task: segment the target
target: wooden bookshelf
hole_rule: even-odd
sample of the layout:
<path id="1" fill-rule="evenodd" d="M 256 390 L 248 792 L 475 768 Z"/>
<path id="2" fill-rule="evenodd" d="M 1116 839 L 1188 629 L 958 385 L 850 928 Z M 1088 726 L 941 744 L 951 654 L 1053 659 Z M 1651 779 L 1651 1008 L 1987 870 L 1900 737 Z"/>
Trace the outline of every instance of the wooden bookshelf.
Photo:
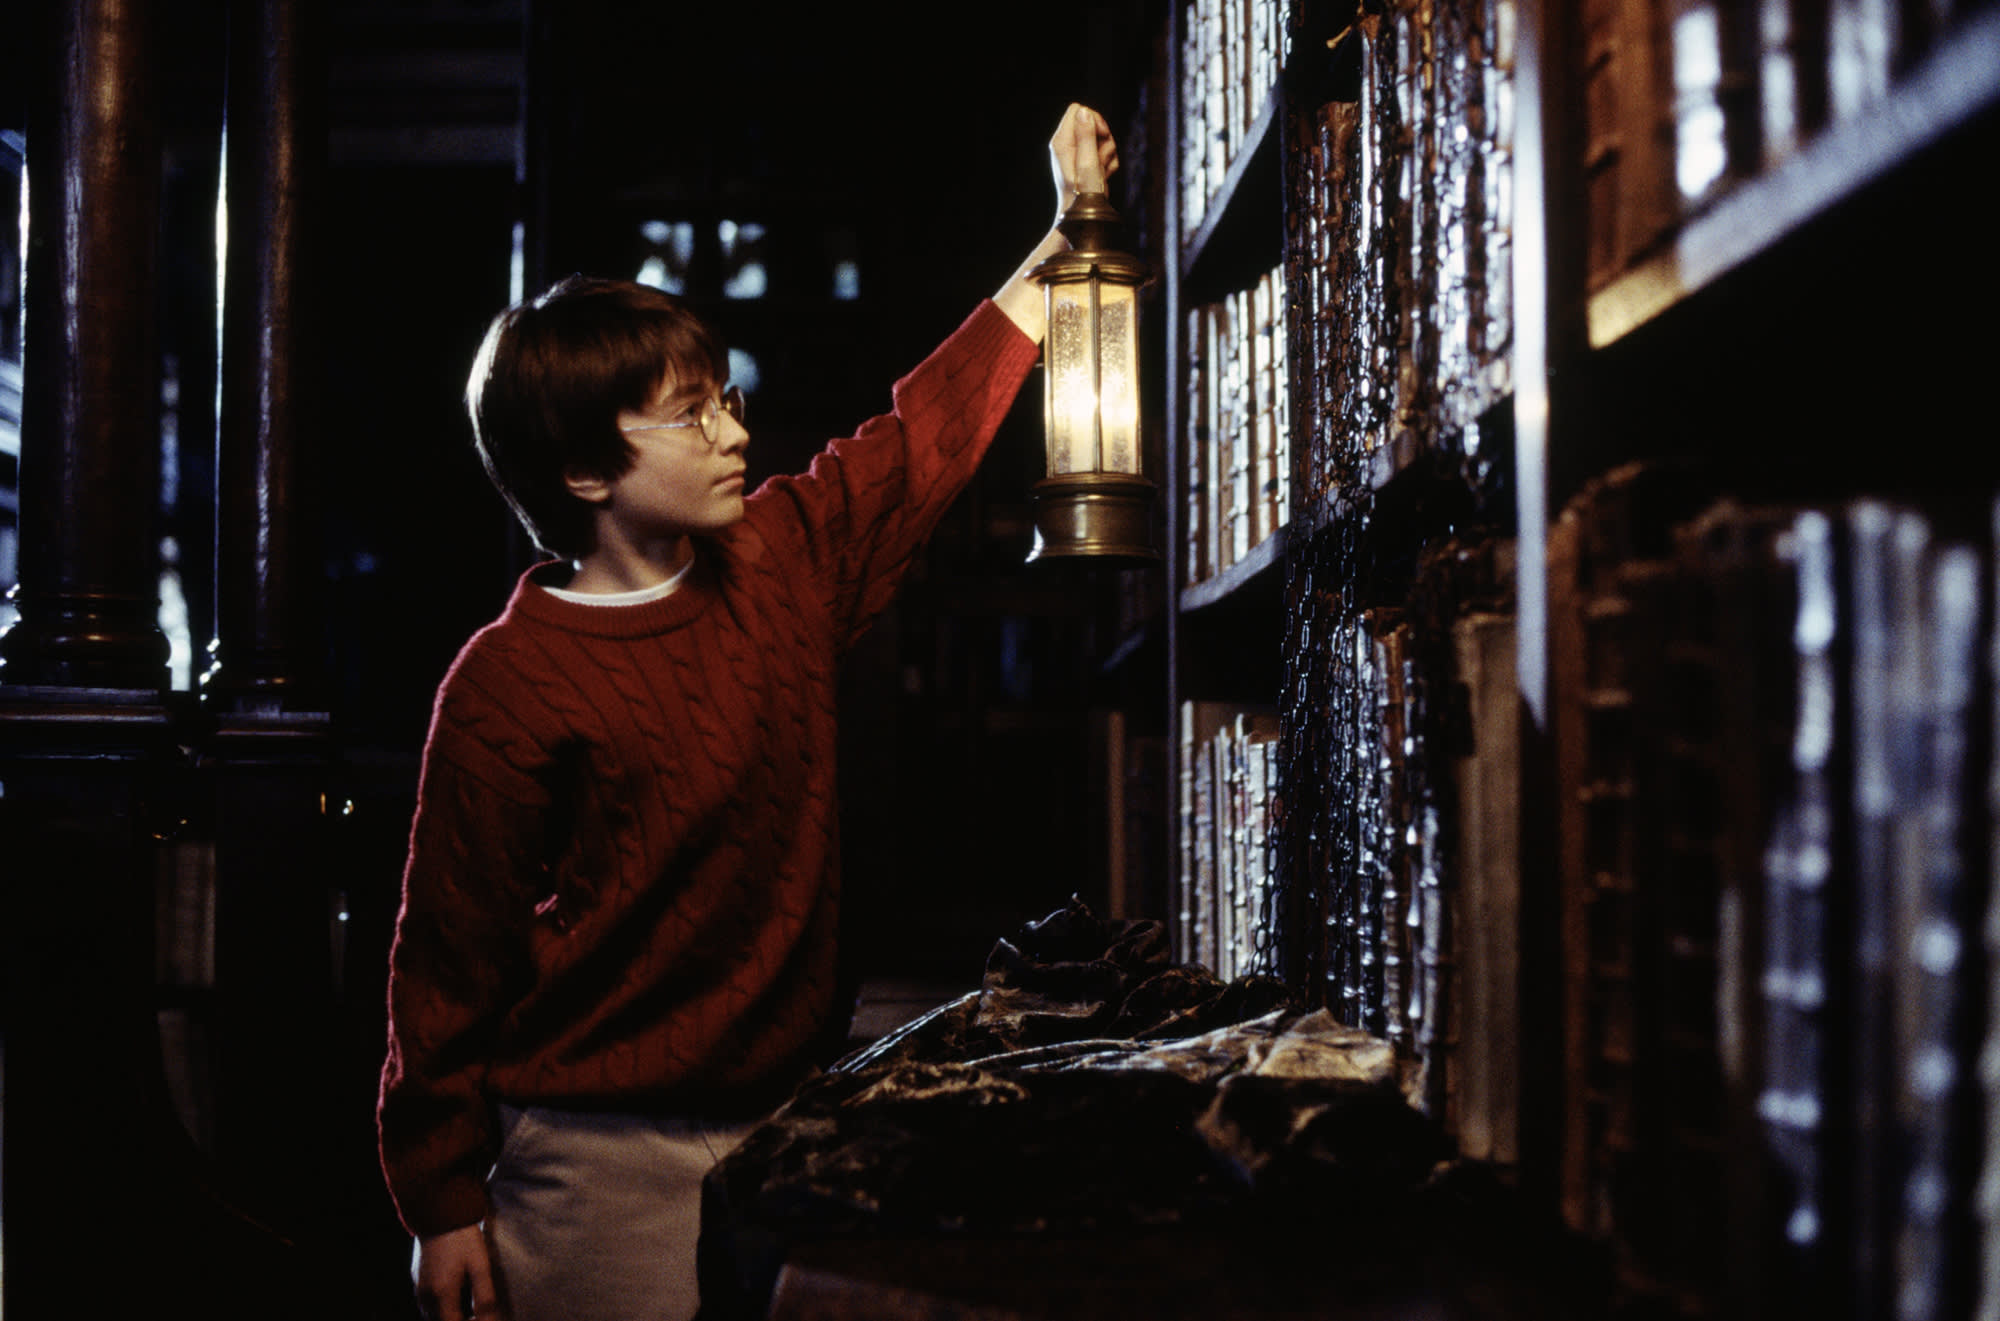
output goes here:
<path id="1" fill-rule="evenodd" d="M 1284 103 L 1275 87 L 1265 94 L 1262 110 L 1250 129 L 1246 141 L 1210 202 L 1204 221 L 1186 238 L 1180 249 L 1181 281 L 1184 291 L 1217 292 L 1232 287 L 1240 276 L 1243 257 L 1272 251 L 1271 236 L 1279 222 L 1281 202 L 1278 173 L 1278 140 Z"/>
<path id="2" fill-rule="evenodd" d="M 1222 570 L 1212 577 L 1185 587 L 1180 594 L 1180 611 L 1185 615 L 1225 602 L 1247 590 L 1253 584 L 1279 571 L 1283 564 L 1287 530 L 1281 527 L 1271 536 L 1252 548 L 1248 556 Z"/>
<path id="3" fill-rule="evenodd" d="M 1588 340 L 1593 350 L 1610 347 L 1648 321 L 1785 242 L 1803 226 L 1837 208 L 1952 132 L 2000 105 L 2000 8 L 1972 12 L 1890 88 L 1881 103 L 1860 115 L 1834 123 L 1790 157 L 1731 188 L 1681 226 L 1662 251 L 1645 259 L 1590 297 L 1587 310 Z"/>
<path id="4" fill-rule="evenodd" d="M 1170 735 L 1183 769 L 1227 762 L 1272 706 L 1283 818 L 1272 831 L 1276 969 L 1302 993 L 1394 1047 L 1409 1099 L 1437 1120 L 1467 1158 L 1494 1163 L 1602 1266 L 1606 1313 L 1695 1318 L 1887 1313 L 1894 1294 L 1960 1316 L 2000 1256 L 2000 1233 L 1974 1213 L 1968 1172 L 2000 1131 L 2000 1088 L 1974 1094 L 1969 1024 L 1987 1015 L 2000 942 L 1946 974 L 1859 944 L 1914 912 L 1983 922 L 1994 892 L 1983 762 L 1926 817 L 1869 818 L 1850 763 L 1896 745 L 1880 717 L 1890 678 L 1805 649 L 1815 624 L 1799 597 L 1819 592 L 1836 616 L 1869 599 L 1878 635 L 1902 628 L 1907 726 L 1948 733 L 1927 757 L 1991 756 L 1992 676 L 1969 663 L 1918 683 L 1913 657 L 1971 656 L 1967 599 L 1991 615 L 2000 470 L 1979 398 L 2000 249 L 1979 219 L 2000 121 L 2000 6 L 1571 1 L 1323 6 L 1290 0 L 1291 69 L 1271 87 L 1192 225 L 1169 222 L 1164 286 L 1171 580 L 1164 626 Z M 1185 552 L 1201 516 L 1187 505 L 1200 344 L 1188 316 L 1284 264 L 1293 482 L 1284 526 L 1220 566 Z M 1218 774 L 1168 804 L 1184 957 L 1217 952 L 1246 913 L 1200 891 L 1223 864 L 1188 847 L 1217 811 Z M 1868 93 L 1801 90 L 1794 135 L 1755 103 L 1758 79 L 1785 62 L 1831 87 L 1836 74 L 1805 66 L 1846 40 Z M 1960 1051 L 1950 1113 L 1926 1113 L 1891 1016 Z M 1723 117 L 1727 164 L 1683 180 L 1673 139 L 1704 94 Z M 1954 819 L 1947 810 L 1987 815 L 1934 849 L 1945 879 L 1897 873 L 1883 839 Z M 1719 66 L 1693 95 L 1673 81 L 1676 22 L 1713 22 Z M 1868 858 L 1833 888 L 1782 871 L 1816 865 L 1810 841 L 1786 851 L 1787 828 Z M 1814 999 L 1791 926 L 1802 922 L 1841 950 Z M 1793 724 L 1828 712 L 1827 752 L 1805 788 Z M 1931 1220 L 1900 1202 L 1911 1169 L 1948 1190 Z M 1174 5 L 1166 44 L 1177 89 L 1191 4 Z M 1192 119 L 1170 94 L 1169 169 Z M 1793 41 L 1743 18 L 1810 26 Z M 1834 1180 L 1815 1203 L 1795 1181 Z"/>

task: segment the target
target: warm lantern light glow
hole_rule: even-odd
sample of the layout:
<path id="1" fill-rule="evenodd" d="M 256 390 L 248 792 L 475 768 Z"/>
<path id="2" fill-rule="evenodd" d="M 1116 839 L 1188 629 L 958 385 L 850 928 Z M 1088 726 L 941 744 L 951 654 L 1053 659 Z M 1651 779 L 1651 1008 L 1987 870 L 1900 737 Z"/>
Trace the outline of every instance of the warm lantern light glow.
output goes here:
<path id="1" fill-rule="evenodd" d="M 1100 434 L 1099 470 L 1133 474 L 1140 473 L 1139 443 L 1137 288 L 1131 286 L 1092 283 L 1097 295 L 1097 363 Z"/>
<path id="2" fill-rule="evenodd" d="M 1137 293 L 1134 287 L 1087 281 L 1052 284 L 1047 288 L 1048 332 L 1045 411 L 1048 474 L 1052 475 L 1091 472 L 1140 473 L 1139 444 Z"/>
<path id="3" fill-rule="evenodd" d="M 1046 292 L 1048 319 L 1045 414 L 1048 474 L 1054 475 L 1097 470 L 1097 405 L 1095 341 L 1089 282 L 1067 282 L 1048 285 Z"/>

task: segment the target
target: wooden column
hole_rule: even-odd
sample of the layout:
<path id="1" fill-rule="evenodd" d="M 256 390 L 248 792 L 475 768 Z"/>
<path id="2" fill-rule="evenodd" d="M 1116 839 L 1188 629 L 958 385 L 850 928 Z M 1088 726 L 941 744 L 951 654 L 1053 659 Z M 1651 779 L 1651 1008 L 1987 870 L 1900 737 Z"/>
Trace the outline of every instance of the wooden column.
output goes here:
<path id="1" fill-rule="evenodd" d="M 225 171 L 229 213 L 223 320 L 222 395 L 218 449 L 217 662 L 206 686 L 211 704 L 223 711 L 315 711 L 324 707 L 320 521 L 315 477 L 320 421 L 312 264 L 325 131 L 318 46 L 309 27 L 318 7 L 290 0 L 249 0 L 232 8 Z"/>
<path id="2" fill-rule="evenodd" d="M 319 0 L 236 0 L 230 8 L 225 177 L 228 217 L 223 289 L 221 391 L 217 454 L 217 638 L 202 700 L 216 722 L 200 759 L 212 796 L 216 974 L 214 1075 L 217 1172 L 233 1195 L 295 1243 L 316 1244 L 332 1238 L 328 1190 L 342 1186 L 345 1127 L 353 1117 L 341 1114 L 332 982 L 335 916 L 330 811 L 335 753 L 326 677 L 319 463 L 323 435 L 317 233 L 323 217 L 326 125 Z"/>
<path id="3" fill-rule="evenodd" d="M 160 465 L 154 300 L 160 175 L 160 116 L 147 33 L 156 7 L 147 0 L 63 0 L 33 7 L 37 53 L 24 62 L 43 83 L 30 98 L 28 129 L 29 208 L 21 472 L 20 620 L 0 642 L 7 685 L 158 691 L 166 686 L 167 642 L 158 627 L 157 548 L 153 538 Z"/>

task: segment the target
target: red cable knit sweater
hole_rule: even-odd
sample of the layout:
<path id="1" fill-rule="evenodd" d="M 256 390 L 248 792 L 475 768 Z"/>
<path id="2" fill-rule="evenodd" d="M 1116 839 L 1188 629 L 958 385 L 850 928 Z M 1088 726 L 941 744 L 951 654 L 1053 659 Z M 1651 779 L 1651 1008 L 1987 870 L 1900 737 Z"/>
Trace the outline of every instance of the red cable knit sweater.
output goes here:
<path id="1" fill-rule="evenodd" d="M 894 390 L 894 411 L 829 447 L 803 476 L 772 479 L 749 499 L 743 522 L 700 546 L 693 571 L 669 597 L 624 607 L 563 602 L 536 585 L 550 565 L 525 574 L 500 618 L 471 638 L 440 687 L 425 756 L 391 967 L 389 1047 L 378 1114 L 384 1172 L 406 1228 L 423 1237 L 483 1219 L 485 1176 L 497 1154 L 495 1103 L 713 1113 L 770 1105 L 803 1076 L 809 1050 L 832 1010 L 839 887 L 835 763 L 835 657 L 882 608 L 940 516 L 972 474 L 1035 358 L 1036 346 L 988 301 Z"/>

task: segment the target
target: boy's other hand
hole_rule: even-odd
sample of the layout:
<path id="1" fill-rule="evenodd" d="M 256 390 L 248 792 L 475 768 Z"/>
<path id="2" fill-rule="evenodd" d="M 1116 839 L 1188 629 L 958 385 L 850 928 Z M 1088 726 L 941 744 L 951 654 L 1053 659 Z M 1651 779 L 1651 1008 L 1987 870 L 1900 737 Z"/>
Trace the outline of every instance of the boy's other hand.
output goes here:
<path id="1" fill-rule="evenodd" d="M 1118 168 L 1117 148 L 1108 125 L 1101 115 L 1086 106 L 1072 103 L 1068 108 L 1050 142 L 1051 165 L 1058 195 L 1058 220 L 1079 193 L 1106 192 L 1106 182 Z"/>
<path id="2" fill-rule="evenodd" d="M 480 1225 L 473 1224 L 418 1240 L 415 1285 L 420 1310 L 429 1321 L 505 1320 L 499 1301 L 487 1243 Z M 470 1311 L 465 1310 L 469 1293 Z"/>

